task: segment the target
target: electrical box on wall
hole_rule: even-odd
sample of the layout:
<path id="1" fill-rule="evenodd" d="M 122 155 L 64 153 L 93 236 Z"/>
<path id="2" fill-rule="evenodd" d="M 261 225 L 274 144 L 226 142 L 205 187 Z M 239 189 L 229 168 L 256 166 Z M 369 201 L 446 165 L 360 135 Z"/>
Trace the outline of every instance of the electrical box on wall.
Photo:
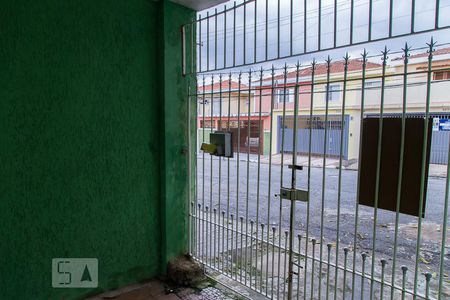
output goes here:
<path id="1" fill-rule="evenodd" d="M 232 139 L 232 132 L 227 132 L 217 131 L 210 134 L 210 144 L 203 143 L 200 149 L 210 154 L 216 156 L 233 158 Z"/>

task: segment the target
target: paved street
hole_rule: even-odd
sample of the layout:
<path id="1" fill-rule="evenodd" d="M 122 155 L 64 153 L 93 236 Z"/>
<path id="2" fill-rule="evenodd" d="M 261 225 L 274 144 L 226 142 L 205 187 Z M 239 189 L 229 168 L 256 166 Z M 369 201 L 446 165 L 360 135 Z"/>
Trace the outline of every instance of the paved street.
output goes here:
<path id="1" fill-rule="evenodd" d="M 200 156 L 198 160 L 198 202 L 221 211 L 229 211 L 235 215 L 238 207 L 239 216 L 275 227 L 283 231 L 289 228 L 289 201 L 280 202 L 279 198 L 274 196 L 280 192 L 281 166 L 263 163 L 259 165 L 255 162 L 240 161 L 239 168 L 236 160 L 230 160 L 228 174 L 228 162 L 223 158 L 219 166 L 219 160 L 215 157 L 211 165 L 211 157 L 205 154 L 205 160 Z M 297 202 L 295 216 L 295 232 L 306 236 L 307 227 L 309 238 L 314 237 L 319 241 L 322 233 L 324 244 L 331 243 L 335 245 L 337 240 L 338 220 L 338 201 L 340 201 L 339 234 L 340 249 L 347 247 L 353 250 L 355 221 L 357 180 L 357 172 L 353 170 L 342 170 L 340 198 L 339 194 L 339 170 L 335 168 L 325 168 L 325 188 L 323 192 L 323 168 L 313 167 L 311 171 L 311 199 L 309 204 L 302 202 Z M 442 235 L 441 231 L 445 188 L 445 177 L 429 177 L 425 216 L 423 222 L 421 252 L 419 262 L 421 272 L 439 272 L 439 257 Z M 406 265 L 413 269 L 415 260 L 417 229 L 417 217 L 401 214 L 399 220 L 398 249 L 397 266 Z M 393 257 L 395 218 L 395 213 L 379 209 L 376 230 L 376 261 Z M 365 251 L 370 252 L 373 247 L 373 238 L 374 208 L 359 205 L 357 242 L 356 247 L 359 253 Z M 307 169 L 297 172 L 297 188 L 307 189 Z M 286 165 L 283 169 L 283 187 L 290 187 L 291 171 Z M 449 253 L 450 249 L 446 248 L 445 270 L 450 270 Z M 324 193 L 324 209 L 322 210 L 322 193 Z"/>

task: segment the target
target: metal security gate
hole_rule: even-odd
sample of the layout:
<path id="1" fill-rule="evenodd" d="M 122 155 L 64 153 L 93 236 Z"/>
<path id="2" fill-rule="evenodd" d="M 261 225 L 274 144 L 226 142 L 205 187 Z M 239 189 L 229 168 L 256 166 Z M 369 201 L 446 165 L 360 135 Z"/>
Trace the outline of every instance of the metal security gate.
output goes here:
<path id="1" fill-rule="evenodd" d="M 417 216 L 403 214 L 401 202 L 403 192 L 401 178 L 412 175 L 403 173 L 403 163 L 410 160 L 406 130 L 407 113 L 411 110 L 423 114 L 425 120 L 429 119 L 431 110 L 438 112 L 450 102 L 447 93 L 436 96 L 438 90 L 448 90 L 450 81 L 436 81 L 433 73 L 450 69 L 434 63 L 442 46 L 431 40 L 426 47 L 412 49 L 406 44 L 402 51 L 390 51 L 386 48 L 378 54 L 369 56 L 365 49 L 360 56 L 299 63 L 266 69 L 240 69 L 221 74 L 218 70 L 271 60 L 266 28 L 265 55 L 258 59 L 259 26 L 255 12 L 253 49 L 249 37 L 247 13 L 258 9 L 260 1 L 249 1 L 190 23 L 183 28 L 185 46 L 184 73 L 197 73 L 197 89 L 189 89 L 189 103 L 198 114 L 198 124 L 203 124 L 202 141 L 218 128 L 205 126 L 206 112 L 210 111 L 209 119 L 218 119 L 222 131 L 233 133 L 233 139 L 241 141 L 242 135 L 251 136 L 251 126 L 246 126 L 257 116 L 258 133 L 267 135 L 269 152 L 252 152 L 250 146 L 241 150 L 241 143 L 237 143 L 232 157 L 222 157 L 199 150 L 193 163 L 195 171 L 195 192 L 189 203 L 189 254 L 206 267 L 207 274 L 249 297 L 245 288 L 252 290 L 260 296 L 275 299 L 450 299 L 448 215 L 450 187 L 450 172 L 448 163 L 444 172 L 433 174 L 432 168 L 426 169 L 427 146 L 421 148 L 419 181 L 420 193 Z M 394 211 L 378 208 L 382 168 L 381 153 L 387 113 L 399 113 L 401 121 L 397 173 L 399 178 Z M 375 200 L 373 206 L 363 205 L 359 197 L 361 170 L 359 164 L 364 134 L 363 125 L 366 114 L 378 114 L 375 187 Z M 293 4 L 288 15 L 291 35 L 287 54 L 283 56 L 280 37 L 277 42 L 275 59 L 296 55 L 293 40 Z M 321 133 L 314 133 L 314 125 L 300 129 L 304 118 L 310 120 L 323 119 Z M 324 50 L 319 38 L 323 35 L 319 26 L 317 49 L 309 50 L 306 29 L 302 54 Z M 435 10 L 435 23 L 430 30 L 442 29 L 438 3 Z M 242 10 L 242 35 L 237 34 L 236 16 Z M 351 38 L 348 43 L 337 45 L 335 29 L 333 49 L 357 43 Z M 424 146 L 431 138 L 427 125 L 423 125 Z M 292 120 L 292 129 L 280 125 L 282 120 Z M 243 35 L 243 47 L 237 52 L 237 38 Z M 392 31 L 393 15 L 389 19 L 389 37 L 395 36 Z M 208 105 L 219 107 L 205 109 L 206 99 L 217 99 Z M 337 146 L 330 151 L 330 139 L 338 139 Z M 263 125 L 263 115 L 270 115 L 269 126 Z M 370 17 L 368 41 L 377 40 L 370 36 L 372 21 Z M 333 10 L 334 20 L 338 17 L 336 0 Z M 221 21 L 224 25 L 221 37 L 217 27 Z M 281 19 L 279 12 L 276 23 L 279 34 Z M 309 11 L 305 6 L 303 16 L 306 23 Z M 414 57 L 421 58 L 420 67 L 414 64 Z M 410 34 L 418 31 L 412 22 Z M 331 119 L 341 124 L 334 129 Z M 230 126 L 232 120 L 238 125 L 233 130 Z M 353 20 L 350 27 L 350 37 L 353 32 Z M 354 16 L 352 0 L 350 16 Z M 448 155 L 450 148 L 448 144 L 445 149 Z M 242 95 L 249 101 L 241 101 Z M 368 1 L 371 10 L 373 1 Z"/>
<path id="2" fill-rule="evenodd" d="M 327 143 L 327 149 L 326 154 L 329 156 L 339 157 L 340 153 L 340 142 L 341 126 L 344 127 L 343 131 L 344 135 L 343 139 L 344 145 L 343 156 L 344 160 L 348 158 L 348 153 L 349 115 L 345 116 L 343 125 L 341 122 L 341 117 L 337 115 L 330 115 L 327 126 L 323 123 L 324 116 L 316 116 L 313 121 L 309 121 L 309 117 L 297 117 L 300 119 L 296 122 L 300 125 L 297 130 L 297 153 L 302 154 L 309 154 L 309 131 L 311 126 L 311 140 L 313 143 L 311 146 L 311 154 L 314 156 L 320 156 L 324 154 L 325 131 L 325 127 L 327 127 L 327 135 L 326 139 Z M 278 132 L 277 152 L 281 153 L 281 148 L 283 133 L 284 129 L 284 152 L 291 153 L 293 152 L 293 123 L 293 118 L 286 117 L 287 122 L 284 126 L 281 115 L 278 120 L 279 125 Z"/>
<path id="3" fill-rule="evenodd" d="M 450 140 L 450 131 L 434 131 L 432 135 L 431 155 L 430 160 L 431 163 L 444 165 L 448 164 L 448 153 L 446 150 L 448 144 Z"/>

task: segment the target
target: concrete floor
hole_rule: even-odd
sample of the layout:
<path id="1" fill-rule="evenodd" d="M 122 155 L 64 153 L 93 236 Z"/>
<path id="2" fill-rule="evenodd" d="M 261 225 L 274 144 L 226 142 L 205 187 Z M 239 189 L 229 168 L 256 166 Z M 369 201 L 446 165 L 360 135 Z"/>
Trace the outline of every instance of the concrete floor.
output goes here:
<path id="1" fill-rule="evenodd" d="M 86 298 L 85 300 L 133 300 L 176 300 L 180 299 L 185 300 L 232 300 L 238 298 L 234 295 L 226 291 L 210 286 L 206 286 L 202 288 L 195 289 L 187 287 L 174 287 L 158 279 L 154 279 L 145 283 L 132 285 L 121 288 L 117 290 L 111 291 L 92 297 Z"/>

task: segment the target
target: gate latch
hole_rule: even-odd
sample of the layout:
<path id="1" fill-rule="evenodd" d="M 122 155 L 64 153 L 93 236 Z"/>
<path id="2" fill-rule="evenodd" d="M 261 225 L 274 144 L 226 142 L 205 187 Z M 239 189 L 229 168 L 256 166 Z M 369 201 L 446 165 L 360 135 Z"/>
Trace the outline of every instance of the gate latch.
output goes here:
<path id="1" fill-rule="evenodd" d="M 307 190 L 294 189 L 288 188 L 284 188 L 282 187 L 280 191 L 280 198 L 282 199 L 286 199 L 294 201 L 300 201 L 307 202 L 309 197 L 309 194 Z"/>

